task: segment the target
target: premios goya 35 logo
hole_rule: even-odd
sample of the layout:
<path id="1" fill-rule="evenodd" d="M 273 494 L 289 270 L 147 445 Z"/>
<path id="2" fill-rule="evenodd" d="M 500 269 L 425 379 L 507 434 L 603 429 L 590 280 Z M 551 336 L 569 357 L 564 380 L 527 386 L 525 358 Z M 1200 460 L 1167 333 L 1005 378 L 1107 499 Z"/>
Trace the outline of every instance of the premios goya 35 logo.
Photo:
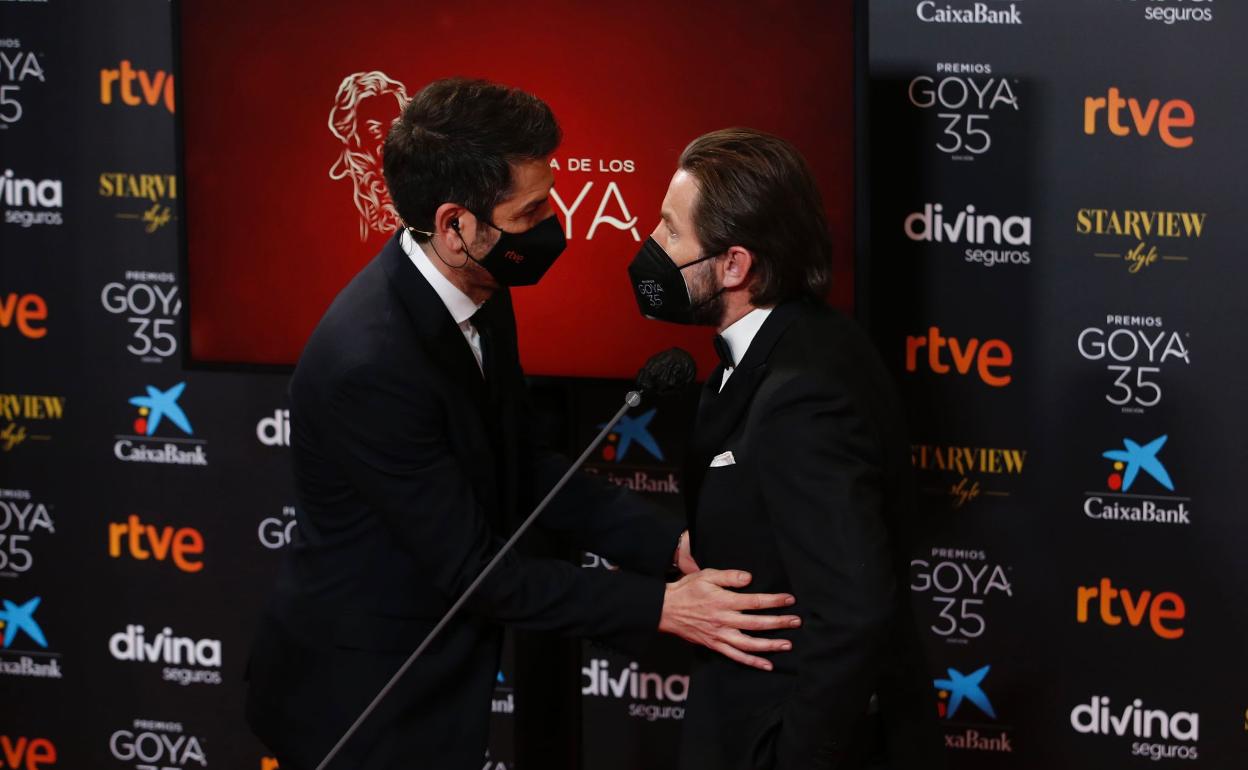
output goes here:
<path id="1" fill-rule="evenodd" d="M 46 82 L 42 58 L 43 54 L 35 52 L 16 38 L 0 38 L 0 130 L 7 129 L 21 121 L 25 113 L 25 104 L 29 89 L 37 83 L 41 84 Z"/>
<path id="2" fill-rule="evenodd" d="M 143 719 L 135 719 L 129 727 L 114 731 L 109 740 L 109 749 L 113 758 L 137 770 L 181 770 L 207 768 L 208 758 L 202 738 L 189 733 L 182 723 Z"/>
<path id="3" fill-rule="evenodd" d="M 17 577 L 27 572 L 34 566 L 35 558 L 32 549 L 32 542 L 36 536 L 41 538 L 55 534 L 55 524 L 48 505 L 34 498 L 29 490 L 0 488 L 0 577 Z"/>
<path id="4" fill-rule="evenodd" d="M 132 328 L 126 351 L 145 363 L 159 363 L 176 354 L 178 347 L 175 325 L 182 306 L 175 274 L 168 272 L 128 271 L 121 280 L 106 283 L 100 293 L 101 304 L 104 310 L 113 315 L 123 317 Z"/>
<path id="5" fill-rule="evenodd" d="M 114 456 L 124 462 L 203 467 L 207 465 L 206 441 L 194 438 L 191 422 L 179 401 L 186 389 L 186 382 L 181 382 L 165 390 L 150 385 L 146 386 L 144 394 L 131 397 L 127 402 L 137 409 L 132 423 L 133 433 L 115 435 Z M 161 437 L 159 446 L 148 440 L 156 437 L 162 426 L 182 433 L 183 437 Z"/>
<path id="6" fill-rule="evenodd" d="M 988 733 L 982 732 L 984 719 L 997 722 L 997 713 L 985 689 L 984 684 L 991 670 L 991 665 L 985 665 L 967 674 L 954 667 L 946 668 L 946 675 L 932 680 L 937 693 L 937 712 L 945 731 L 944 740 L 946 749 L 1013 753 L 1009 726 L 1004 725 Z"/>
<path id="7" fill-rule="evenodd" d="M 986 604 L 994 599 L 998 603 L 1013 597 L 1009 566 L 989 561 L 985 550 L 933 547 L 929 558 L 912 560 L 910 589 L 913 594 L 930 597 L 938 612 L 930 625 L 931 631 L 949 643 L 964 645 L 983 636 L 988 627 Z"/>
<path id="8" fill-rule="evenodd" d="M 1175 481 L 1161 457 L 1162 451 L 1170 439 L 1166 433 L 1146 441 L 1138 441 L 1123 437 L 1121 446 L 1102 451 L 1101 457 L 1110 463 L 1104 482 L 1105 489 L 1086 491 L 1083 509 L 1086 517 L 1100 521 L 1153 524 L 1191 524 L 1192 499 L 1178 493 Z"/>
<path id="9" fill-rule="evenodd" d="M 993 146 L 993 117 L 1003 113 L 1019 113 L 1020 101 L 1016 92 L 1018 80 L 996 76 L 990 63 L 938 63 L 934 75 L 916 75 L 910 82 L 907 93 L 910 104 L 921 111 L 934 114 L 942 127 L 935 142 L 936 148 L 955 160 L 969 161 L 984 156 Z"/>
<path id="10" fill-rule="evenodd" d="M 6 598 L 0 601 L 0 631 L 3 635 L 0 645 L 0 674 L 11 676 L 57 679 L 62 678 L 60 663 L 61 655 L 51 650 L 45 633 L 39 621 L 35 616 L 42 603 L 42 597 L 34 596 L 22 601 L 16 601 Z"/>
<path id="11" fill-rule="evenodd" d="M 1104 325 L 1087 326 L 1079 334 L 1076 341 L 1077 352 L 1086 360 L 1104 365 L 1114 378 L 1105 396 L 1105 400 L 1125 413 L 1143 414 L 1146 409 L 1160 404 L 1164 396 L 1162 373 L 1192 365 L 1187 335 L 1167 327 L 1160 316 L 1107 315 Z"/>

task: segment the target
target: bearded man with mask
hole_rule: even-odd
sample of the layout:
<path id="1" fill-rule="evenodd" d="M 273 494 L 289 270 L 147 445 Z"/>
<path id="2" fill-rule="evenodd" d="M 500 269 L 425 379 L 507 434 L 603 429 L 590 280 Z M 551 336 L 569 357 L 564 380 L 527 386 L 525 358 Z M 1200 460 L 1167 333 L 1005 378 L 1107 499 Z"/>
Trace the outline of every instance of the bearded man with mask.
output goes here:
<path id="1" fill-rule="evenodd" d="M 560 131 L 548 106 L 527 93 L 482 81 L 455 79 L 433 82 L 413 98 L 388 132 L 383 166 L 391 198 L 405 226 L 333 301 L 302 352 L 290 389 L 298 526 L 248 660 L 248 722 L 287 770 L 314 768 L 569 465 L 537 446 L 518 354 L 509 287 L 535 284 L 565 248 L 564 233 L 551 208 L 549 158 L 559 143 Z M 788 606 L 793 596 L 739 593 L 750 577 L 739 570 L 697 572 L 669 585 L 660 577 L 675 563 L 692 564 L 677 540 L 681 532 L 621 487 L 580 474 L 554 499 L 537 524 L 572 547 L 599 553 L 624 567 L 620 572 L 586 570 L 571 562 L 509 554 L 342 750 L 331 767 L 477 769 L 483 763 L 503 626 L 595 638 L 622 649 L 636 649 L 658 630 L 701 641 L 744 663 L 769 667 L 756 653 L 785 649 L 789 642 L 745 635 L 798 622 L 793 616 L 747 614 L 744 610 Z"/>
<path id="2" fill-rule="evenodd" d="M 884 767 L 925 770 L 942 766 L 931 695 L 906 590 L 915 511 L 901 404 L 877 352 L 859 328 L 826 305 L 832 272 L 830 235 L 817 186 L 803 157 L 783 139 L 749 129 L 728 129 L 701 136 L 685 149 L 663 202 L 661 221 L 628 269 L 641 313 L 654 319 L 715 327 L 714 345 L 722 362 L 704 385 L 684 478 L 692 554 L 703 568 L 731 564 L 753 573 L 755 589 L 796 594 L 802 625 L 765 635 L 793 642 L 793 652 L 778 657 L 771 673 L 698 651 L 682 731 L 681 770 L 781 770 Z"/>

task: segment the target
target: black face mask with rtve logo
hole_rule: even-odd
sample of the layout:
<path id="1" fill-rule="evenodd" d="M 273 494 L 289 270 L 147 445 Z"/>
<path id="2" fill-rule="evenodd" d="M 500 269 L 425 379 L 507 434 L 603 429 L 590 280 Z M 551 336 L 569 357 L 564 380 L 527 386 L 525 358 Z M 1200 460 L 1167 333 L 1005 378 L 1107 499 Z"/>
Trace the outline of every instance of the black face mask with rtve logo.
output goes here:
<path id="1" fill-rule="evenodd" d="M 537 283 L 566 248 L 566 240 L 563 228 L 554 214 L 528 230 L 517 233 L 506 231 L 481 218 L 477 219 L 502 233 L 500 238 L 485 256 L 479 259 L 475 257 L 465 249 L 465 254 L 484 268 L 500 285 L 509 287 L 533 285 Z M 452 228 L 458 232 L 458 225 L 453 223 Z"/>

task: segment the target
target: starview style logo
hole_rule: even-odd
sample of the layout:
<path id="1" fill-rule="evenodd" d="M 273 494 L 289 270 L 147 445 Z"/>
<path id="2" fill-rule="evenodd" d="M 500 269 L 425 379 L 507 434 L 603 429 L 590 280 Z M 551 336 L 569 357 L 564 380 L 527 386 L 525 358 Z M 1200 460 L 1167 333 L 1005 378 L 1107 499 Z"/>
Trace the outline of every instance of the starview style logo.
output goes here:
<path id="1" fill-rule="evenodd" d="M 124 209 L 115 214 L 117 219 L 139 222 L 147 234 L 154 233 L 176 219 L 173 208 L 178 196 L 178 179 L 174 174 L 149 173 L 105 172 L 99 175 L 98 193 L 101 198 L 121 201 Z"/>
<path id="2" fill-rule="evenodd" d="M 5 598 L 0 603 L 3 608 L 0 612 L 0 630 L 3 634 L 2 653 L 0 657 L 0 674 L 25 677 L 61 679 L 62 675 L 60 664 L 61 654 L 49 651 L 49 644 L 42 628 L 35 616 L 43 597 L 35 596 L 23 602 L 18 602 Z M 35 649 L 22 649 L 32 644 Z"/>
<path id="3" fill-rule="evenodd" d="M 186 382 L 181 382 L 163 391 L 151 385 L 146 386 L 144 394 L 132 397 L 127 402 L 138 409 L 132 424 L 134 433 L 115 435 L 114 455 L 119 461 L 163 465 L 204 466 L 208 464 L 206 441 L 193 438 L 192 426 L 179 401 L 186 388 Z M 161 437 L 161 446 L 155 446 L 147 440 L 154 437 L 162 425 L 172 425 L 186 437 Z"/>
<path id="4" fill-rule="evenodd" d="M 992 666 L 986 665 L 967 674 L 955 668 L 947 668 L 945 677 L 934 679 L 933 684 L 937 691 L 937 712 L 945 728 L 945 747 L 950 749 L 1012 753 L 1012 745 L 1007 725 L 998 730 L 994 725 L 988 734 L 981 731 L 985 726 L 974 721 L 985 718 L 996 721 L 997 714 L 983 686 Z"/>
<path id="5" fill-rule="evenodd" d="M 1086 517 L 1101 521 L 1113 521 L 1131 523 L 1187 525 L 1191 523 L 1191 498 L 1177 494 L 1175 483 L 1160 456 L 1169 439 L 1168 435 L 1163 434 L 1145 442 L 1124 438 L 1121 446 L 1103 451 L 1101 457 L 1111 463 L 1105 482 L 1106 490 L 1086 492 L 1083 508 Z"/>
<path id="6" fill-rule="evenodd" d="M 1180 264 L 1189 262 L 1191 256 L 1179 252 L 1202 237 L 1207 216 L 1205 212 L 1125 210 L 1085 208 L 1076 211 L 1076 234 L 1093 238 L 1098 243 L 1093 254 L 1096 259 L 1115 261 L 1124 265 L 1127 273 L 1134 275 L 1158 264 Z"/>
<path id="7" fill-rule="evenodd" d="M 659 466 L 625 462 L 635 447 L 639 447 L 655 461 L 663 464 L 665 457 L 662 448 L 650 430 L 650 426 L 657 413 L 656 407 L 636 416 L 624 415 L 606 438 L 600 451 L 601 462 L 596 466 L 587 466 L 590 473 L 605 474 L 607 480 L 636 492 L 671 494 L 680 494 L 680 481 L 674 472 Z M 596 426 L 600 429 L 606 427 L 604 423 Z M 632 472 L 620 472 L 627 467 Z"/>
<path id="8" fill-rule="evenodd" d="M 0 393 L 0 451 L 9 452 L 28 441 L 41 442 L 51 441 L 52 436 L 41 431 L 48 421 L 58 421 L 63 418 L 66 399 L 58 396 L 30 394 Z"/>
<path id="9" fill-rule="evenodd" d="M 920 488 L 924 494 L 947 498 L 952 509 L 960 509 L 983 496 L 1001 498 L 1010 496 L 1009 484 L 1022 474 L 1028 451 L 1019 449 L 949 445 L 915 444 L 911 446 L 911 463 L 927 483 Z"/>

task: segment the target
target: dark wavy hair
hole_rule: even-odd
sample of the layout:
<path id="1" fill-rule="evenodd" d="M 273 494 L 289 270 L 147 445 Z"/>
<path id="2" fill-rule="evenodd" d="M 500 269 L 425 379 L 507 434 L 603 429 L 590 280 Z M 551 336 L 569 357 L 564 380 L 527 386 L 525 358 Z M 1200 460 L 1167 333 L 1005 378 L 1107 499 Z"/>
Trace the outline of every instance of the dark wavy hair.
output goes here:
<path id="1" fill-rule="evenodd" d="M 547 158 L 561 142 L 561 131 L 549 106 L 535 96 L 517 89 L 477 79 L 451 78 L 430 83 L 411 99 L 388 133 L 383 150 L 384 177 L 396 210 L 406 225 L 419 230 L 432 230 L 437 207 L 448 202 L 458 203 L 488 222 L 494 208 L 508 197 L 512 189 L 511 162 Z"/>
<path id="2" fill-rule="evenodd" d="M 754 254 L 755 283 L 751 286 L 751 302 L 757 306 L 768 306 L 803 296 L 826 301 L 832 279 L 832 243 L 822 200 L 809 165 L 793 145 L 778 137 L 749 128 L 728 128 L 702 135 L 685 147 L 678 165 L 697 180 L 698 194 L 693 205 L 692 222 L 704 254 L 721 254 L 733 246 L 744 247 Z"/>

